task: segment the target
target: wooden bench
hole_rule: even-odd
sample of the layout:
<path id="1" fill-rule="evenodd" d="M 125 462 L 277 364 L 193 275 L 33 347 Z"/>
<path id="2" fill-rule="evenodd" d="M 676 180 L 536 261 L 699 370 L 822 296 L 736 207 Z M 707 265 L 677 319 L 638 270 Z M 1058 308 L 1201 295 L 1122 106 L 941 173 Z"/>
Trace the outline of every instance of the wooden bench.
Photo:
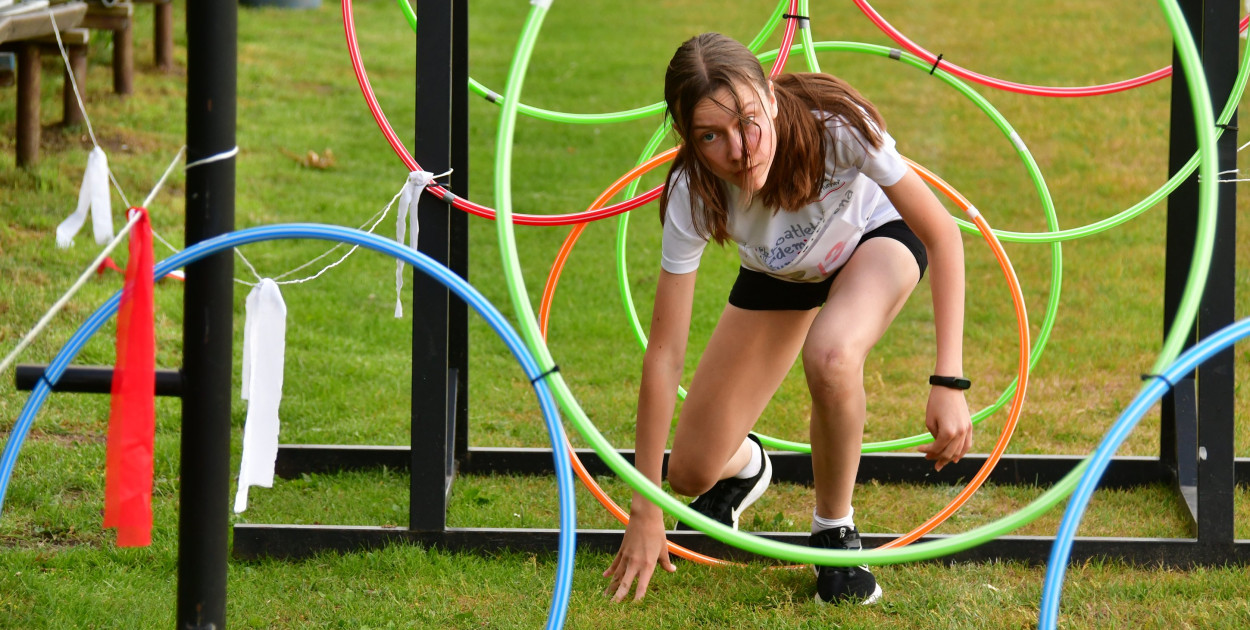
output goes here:
<path id="1" fill-rule="evenodd" d="M 85 88 L 90 32 L 87 28 L 64 29 L 60 34 L 61 45 L 65 48 L 69 64 L 63 71 L 64 80 L 62 97 L 63 107 L 62 125 L 67 126 L 84 123 L 86 115 L 80 107 L 74 88 L 75 82 L 81 91 Z M 48 53 L 60 58 L 60 48 L 55 34 L 33 39 L 41 46 L 41 52 Z"/>
<path id="2" fill-rule="evenodd" d="M 154 8 L 154 63 L 157 68 L 163 71 L 169 71 L 173 69 L 173 6 L 171 0 L 131 0 L 132 3 L 141 4 L 152 4 Z"/>
<path id="3" fill-rule="evenodd" d="M 133 34 L 132 29 L 133 5 L 127 2 L 106 5 L 100 0 L 90 0 L 86 14 L 81 25 L 90 29 L 111 31 L 113 48 L 112 56 L 114 93 L 124 95 L 133 94 Z"/>
<path id="4" fill-rule="evenodd" d="M 104 0 L 88 0 L 89 9 L 83 25 L 91 29 L 112 31 L 113 37 L 113 56 L 114 90 L 116 94 L 130 94 L 133 90 L 133 39 L 134 5 L 140 3 L 154 5 L 154 64 L 161 71 L 173 70 L 173 6 L 171 0 L 122 0 L 106 4 Z"/>
<path id="5" fill-rule="evenodd" d="M 65 31 L 72 29 L 81 23 L 87 11 L 87 5 L 81 2 L 71 2 L 28 13 L 0 14 L 0 43 L 4 48 L 17 54 L 17 77 L 16 163 L 21 167 L 31 166 L 38 160 L 41 131 L 40 97 L 41 73 L 41 52 L 44 45 L 39 42 L 40 38 L 53 34 L 53 23 L 50 17 L 55 18 L 57 27 Z"/>

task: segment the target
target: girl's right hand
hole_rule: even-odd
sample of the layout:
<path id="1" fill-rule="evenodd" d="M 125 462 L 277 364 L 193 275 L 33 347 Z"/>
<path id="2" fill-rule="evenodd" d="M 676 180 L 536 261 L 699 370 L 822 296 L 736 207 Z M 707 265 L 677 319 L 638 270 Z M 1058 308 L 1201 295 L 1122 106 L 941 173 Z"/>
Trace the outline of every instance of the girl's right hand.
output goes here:
<path id="1" fill-rule="evenodd" d="M 615 602 L 624 601 L 632 587 L 635 591 L 634 602 L 643 599 L 657 563 L 668 573 L 677 571 L 669 556 L 662 511 L 650 504 L 640 509 L 633 509 L 619 550 L 603 576 L 611 579 L 604 593 Z"/>

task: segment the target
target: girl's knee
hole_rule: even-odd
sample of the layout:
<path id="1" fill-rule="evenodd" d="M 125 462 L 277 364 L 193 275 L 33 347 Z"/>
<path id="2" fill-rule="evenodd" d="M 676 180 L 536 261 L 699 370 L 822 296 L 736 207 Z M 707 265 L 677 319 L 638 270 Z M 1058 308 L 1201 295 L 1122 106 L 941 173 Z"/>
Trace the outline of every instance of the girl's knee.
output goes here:
<path id="1" fill-rule="evenodd" d="M 822 343 L 804 347 L 803 364 L 806 377 L 810 388 L 814 390 L 836 389 L 849 386 L 862 387 L 861 376 L 865 358 L 865 354 L 844 344 L 832 343 Z"/>
<path id="2" fill-rule="evenodd" d="M 670 456 L 667 479 L 672 490 L 680 495 L 689 496 L 697 496 L 706 492 L 718 481 L 717 476 L 718 471 L 714 471 L 705 466 L 700 467 L 690 465 L 681 459 Z"/>

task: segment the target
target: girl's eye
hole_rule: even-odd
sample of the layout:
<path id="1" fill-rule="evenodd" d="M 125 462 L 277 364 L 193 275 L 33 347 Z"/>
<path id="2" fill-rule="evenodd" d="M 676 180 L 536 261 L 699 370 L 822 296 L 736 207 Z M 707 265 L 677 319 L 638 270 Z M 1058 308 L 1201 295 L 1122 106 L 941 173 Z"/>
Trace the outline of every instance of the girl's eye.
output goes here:
<path id="1" fill-rule="evenodd" d="M 712 132 L 707 132 L 700 137 L 703 142 L 713 142 L 716 138 L 716 134 Z"/>

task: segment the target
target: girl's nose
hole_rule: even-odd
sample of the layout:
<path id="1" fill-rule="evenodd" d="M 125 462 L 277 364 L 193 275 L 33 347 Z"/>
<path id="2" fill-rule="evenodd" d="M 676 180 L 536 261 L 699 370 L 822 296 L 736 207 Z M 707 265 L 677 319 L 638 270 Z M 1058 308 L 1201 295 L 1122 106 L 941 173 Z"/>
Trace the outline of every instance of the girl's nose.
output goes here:
<path id="1" fill-rule="evenodd" d="M 736 132 L 727 133 L 728 141 L 729 158 L 736 162 L 741 162 L 744 158 L 744 143 L 740 133 Z"/>

